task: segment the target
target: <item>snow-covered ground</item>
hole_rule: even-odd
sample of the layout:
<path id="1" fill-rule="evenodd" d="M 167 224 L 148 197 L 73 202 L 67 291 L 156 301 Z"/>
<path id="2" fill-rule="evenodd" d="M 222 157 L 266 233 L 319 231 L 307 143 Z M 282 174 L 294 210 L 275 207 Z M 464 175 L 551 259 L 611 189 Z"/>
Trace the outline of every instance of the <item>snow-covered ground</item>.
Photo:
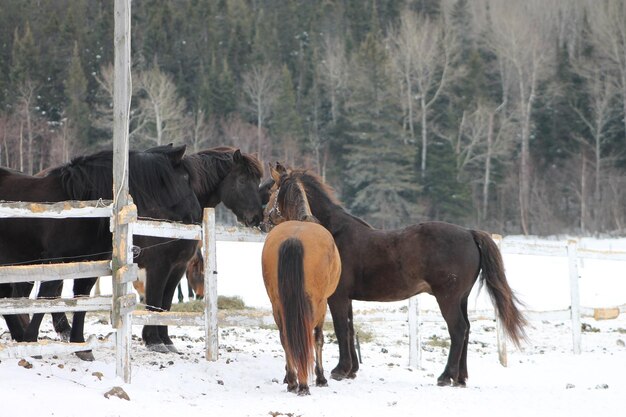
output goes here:
<path id="1" fill-rule="evenodd" d="M 582 355 L 573 355 L 570 322 L 532 321 L 528 330 L 530 342 L 519 351 L 509 346 L 508 368 L 498 363 L 493 319 L 472 321 L 468 359 L 470 376 L 467 388 L 439 388 L 435 383 L 447 360 L 447 331 L 443 322 L 423 322 L 420 329 L 423 345 L 422 370 L 408 368 L 408 325 L 403 314 L 406 302 L 398 303 L 355 303 L 355 321 L 361 335 L 362 366 L 356 379 L 338 382 L 330 379 L 328 388 L 311 386 L 311 396 L 300 397 L 287 392 L 282 380 L 284 373 L 283 353 L 276 330 L 270 326 L 251 327 L 247 326 L 220 327 L 218 362 L 205 362 L 203 330 L 199 328 L 172 328 L 175 343 L 182 353 L 165 355 L 146 352 L 139 339 L 142 328 L 134 325 L 132 383 L 126 384 L 115 376 L 115 356 L 112 348 L 95 351 L 96 362 L 83 362 L 74 356 L 45 356 L 41 359 L 3 359 L 0 363 L 0 407 L 2 415 L 37 416 L 156 416 L 180 414 L 187 416 L 376 416 L 383 415 L 556 416 L 622 415 L 626 384 L 623 373 L 626 368 L 626 315 L 605 322 L 583 317 Z M 531 310 L 563 309 L 570 305 L 567 260 L 558 258 L 509 255 L 504 258 L 509 282 Z M 218 242 L 218 290 L 221 295 L 240 295 L 248 305 L 267 312 L 269 305 L 260 274 L 260 244 Z M 624 263 L 586 260 L 580 264 L 581 305 L 588 307 L 610 307 L 626 304 L 626 282 Z M 102 314 L 87 315 L 86 333 L 105 336 L 112 331 Z M 326 375 L 336 365 L 338 353 L 329 325 L 324 352 Z M 625 250 L 626 240 L 585 240 L 585 246 Z M 470 308 L 482 309 L 491 306 L 483 293 L 471 296 Z M 128 394 L 130 401 L 103 395 L 116 385 Z M 419 297 L 421 309 L 437 309 L 432 297 L 425 295 Z M 56 338 L 47 317 L 40 336 Z M 5 331 L 0 338 L 0 344 L 9 341 Z M 0 319 L 0 333 L 7 329 Z"/>

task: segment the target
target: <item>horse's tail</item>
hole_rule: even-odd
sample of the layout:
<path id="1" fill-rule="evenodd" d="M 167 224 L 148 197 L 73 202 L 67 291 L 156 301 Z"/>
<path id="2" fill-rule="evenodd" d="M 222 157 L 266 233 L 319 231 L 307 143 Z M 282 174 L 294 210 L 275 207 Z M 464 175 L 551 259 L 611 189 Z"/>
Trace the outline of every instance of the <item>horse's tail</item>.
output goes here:
<path id="1" fill-rule="evenodd" d="M 313 370 L 313 354 L 314 350 L 312 309 L 310 300 L 305 291 L 304 261 L 304 248 L 301 241 L 295 238 L 291 238 L 284 241 L 279 248 L 278 269 L 278 283 L 279 295 L 282 306 L 282 329 L 284 333 L 285 351 L 287 358 L 287 362 L 292 364 L 296 371 L 299 383 L 306 384 L 308 380 L 308 374 Z"/>
<path id="2" fill-rule="evenodd" d="M 518 307 L 523 304 L 518 299 L 510 287 L 506 279 L 502 257 L 499 249 L 488 233 L 480 231 L 471 230 L 474 240 L 479 248 L 480 254 L 481 276 L 480 285 L 486 284 L 489 295 L 494 305 L 497 314 L 503 324 L 504 328 L 513 342 L 518 346 L 527 338 L 524 328 L 527 322 Z"/>

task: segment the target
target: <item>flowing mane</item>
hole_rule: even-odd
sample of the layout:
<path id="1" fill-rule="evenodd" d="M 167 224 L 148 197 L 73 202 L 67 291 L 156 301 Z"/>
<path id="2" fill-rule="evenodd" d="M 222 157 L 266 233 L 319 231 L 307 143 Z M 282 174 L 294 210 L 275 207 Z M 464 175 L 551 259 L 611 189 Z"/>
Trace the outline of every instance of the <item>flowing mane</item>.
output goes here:
<path id="1" fill-rule="evenodd" d="M 182 162 L 189 173 L 192 187 L 199 194 L 212 194 L 224 176 L 231 170 L 233 163 L 233 154 L 238 148 L 222 146 L 201 151 L 195 154 L 185 156 Z M 242 153 L 246 173 L 252 176 L 262 177 L 263 171 L 261 162 L 253 155 Z"/>
<path id="2" fill-rule="evenodd" d="M 156 206 L 164 208 L 174 207 L 182 200 L 188 198 L 188 194 L 177 185 L 174 169 L 166 156 L 157 152 L 140 152 L 130 151 L 129 156 L 129 191 L 138 207 L 152 207 Z M 46 176 L 59 176 L 63 187 L 69 198 L 75 200 L 83 200 L 112 199 L 112 168 L 113 162 L 112 151 L 103 151 L 95 154 L 73 158 L 71 162 L 50 170 Z"/>
<path id="3" fill-rule="evenodd" d="M 281 180 L 281 191 L 284 187 L 288 193 L 295 192 L 289 189 L 296 186 L 299 181 L 305 188 L 308 200 L 311 204 L 311 210 L 314 216 L 320 217 L 314 213 L 319 211 L 316 207 L 332 208 L 340 210 L 357 222 L 367 227 L 372 228 L 369 224 L 363 220 L 347 212 L 335 196 L 333 188 L 323 182 L 319 176 L 307 170 L 293 170 Z"/>

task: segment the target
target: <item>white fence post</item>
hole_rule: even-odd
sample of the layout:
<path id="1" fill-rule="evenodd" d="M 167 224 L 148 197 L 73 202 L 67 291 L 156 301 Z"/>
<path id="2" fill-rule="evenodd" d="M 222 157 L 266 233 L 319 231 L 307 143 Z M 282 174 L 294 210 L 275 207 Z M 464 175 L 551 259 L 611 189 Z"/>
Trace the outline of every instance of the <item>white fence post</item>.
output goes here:
<path id="1" fill-rule="evenodd" d="M 419 326 L 419 303 L 418 296 L 416 295 L 409 298 L 408 312 L 409 334 L 409 364 L 410 368 L 421 369 L 421 336 Z"/>
<path id="2" fill-rule="evenodd" d="M 578 269 L 577 246 L 577 240 L 569 240 L 567 244 L 567 249 L 569 261 L 570 295 L 571 293 L 571 309 L 570 307 L 572 325 L 573 349 L 574 354 L 581 354 L 581 331 L 580 308 L 580 303 L 578 279 L 579 279 Z"/>
<path id="3" fill-rule="evenodd" d="M 497 314 L 495 315 L 496 329 L 496 338 L 497 342 L 498 354 L 499 361 L 502 366 L 507 367 L 508 363 L 508 356 L 506 342 L 506 338 L 504 328 L 502 322 Z M 502 236 L 498 234 L 492 234 L 492 238 L 498 247 L 502 255 Z"/>
<path id="4" fill-rule="evenodd" d="M 203 230 L 202 253 L 204 261 L 205 308 L 205 333 L 206 359 L 210 361 L 216 361 L 218 357 L 218 343 L 217 296 L 217 279 L 216 256 L 216 240 L 215 217 L 215 210 L 212 208 L 205 208 L 203 216 Z"/>

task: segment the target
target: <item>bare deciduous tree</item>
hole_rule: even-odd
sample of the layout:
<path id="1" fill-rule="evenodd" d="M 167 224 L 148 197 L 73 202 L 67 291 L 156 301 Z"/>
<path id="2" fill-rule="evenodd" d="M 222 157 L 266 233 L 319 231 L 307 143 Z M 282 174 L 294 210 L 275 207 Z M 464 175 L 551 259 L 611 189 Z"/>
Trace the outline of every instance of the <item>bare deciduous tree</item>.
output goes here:
<path id="1" fill-rule="evenodd" d="M 626 5 L 623 0 L 608 0 L 603 2 L 593 2 L 589 5 L 588 9 L 592 31 L 591 32 L 591 38 L 596 50 L 597 55 L 604 63 L 608 71 L 615 73 L 616 89 L 620 92 L 622 103 L 622 113 L 624 126 L 626 131 Z"/>
<path id="2" fill-rule="evenodd" d="M 538 83 L 544 75 L 549 64 L 550 50 L 553 46 L 550 40 L 549 31 L 550 25 L 546 23 L 550 15 L 546 7 L 537 7 L 536 0 L 525 2 L 495 2 L 491 9 L 493 26 L 488 42 L 499 59 L 506 68 L 512 69 L 511 77 L 505 80 L 512 83 L 510 91 L 512 95 L 511 102 L 517 102 L 515 110 L 519 122 L 521 147 L 520 153 L 519 194 L 520 223 L 524 234 L 529 234 L 530 187 L 531 179 L 530 155 L 531 115 L 536 99 Z"/>
<path id="3" fill-rule="evenodd" d="M 276 71 L 271 65 L 267 65 L 255 66 L 249 71 L 243 75 L 243 84 L 242 88 L 249 102 L 248 108 L 255 116 L 257 120 L 257 150 L 258 156 L 262 161 L 262 150 L 263 128 L 267 119 L 270 117 L 274 103 L 278 93 L 280 71 Z"/>
<path id="4" fill-rule="evenodd" d="M 258 127 L 246 122 L 239 115 L 232 115 L 221 122 L 221 129 L 223 132 L 226 143 L 239 148 L 244 152 L 249 153 L 257 152 L 259 144 L 258 143 Z M 263 154 L 270 155 L 270 144 L 264 129 L 261 133 L 261 146 L 265 153 Z"/>
<path id="5" fill-rule="evenodd" d="M 109 133 L 109 136 L 112 140 L 113 120 L 113 83 L 114 69 L 112 64 L 102 66 L 100 70 L 100 74 L 94 75 L 99 87 L 98 94 L 98 100 L 94 106 L 94 110 L 92 114 L 92 125 L 97 128 Z M 129 134 L 129 140 L 133 140 L 137 133 L 142 130 L 146 121 L 139 117 L 140 113 L 136 108 L 132 108 L 130 113 Z M 132 83 L 132 93 L 133 97 L 137 95 L 140 86 L 135 82 Z M 135 79 L 139 77 L 135 72 L 132 78 Z"/>
<path id="6" fill-rule="evenodd" d="M 141 132 L 141 136 L 159 146 L 169 141 L 180 140 L 183 135 L 184 123 L 183 123 L 186 106 L 185 100 L 179 96 L 173 78 L 169 75 L 163 72 L 156 66 L 138 74 L 136 83 L 145 96 L 139 99 L 139 107 L 143 128 Z"/>
<path id="7" fill-rule="evenodd" d="M 33 113 L 36 102 L 36 95 L 38 87 L 31 80 L 27 79 L 17 87 L 17 101 L 18 105 L 16 115 L 20 119 L 19 140 L 19 171 L 25 171 L 25 163 L 24 159 L 26 158 L 27 168 L 26 172 L 33 175 L 33 150 L 34 128 Z M 26 135 L 26 155 L 24 151 L 24 134 Z"/>
<path id="8" fill-rule="evenodd" d="M 576 103 L 570 103 L 572 108 L 590 132 L 590 138 L 574 137 L 582 144 L 583 164 L 587 163 L 584 153 L 593 153 L 595 173 L 593 196 L 595 210 L 599 209 L 601 194 L 601 184 L 603 172 L 603 145 L 606 139 L 606 132 L 611 116 L 611 103 L 615 95 L 614 87 L 615 83 L 612 74 L 594 62 L 581 58 L 574 67 L 576 72 L 583 80 L 588 100 L 584 104 Z M 582 208 L 586 207 L 587 192 L 580 194 Z M 581 183 L 583 188 L 587 181 L 585 177 L 587 173 L 586 169 L 582 169 Z M 586 215 L 585 210 L 581 210 L 581 229 L 585 231 L 584 222 Z"/>
<path id="9" fill-rule="evenodd" d="M 403 99 L 407 113 L 407 120 L 411 137 L 415 137 L 414 130 L 413 100 L 417 102 L 420 115 L 421 135 L 421 160 L 420 167 L 422 176 L 425 175 L 427 159 L 429 111 L 439 97 L 449 78 L 450 57 L 453 52 L 452 36 L 448 26 L 443 22 L 434 22 L 427 18 L 418 17 L 413 11 L 407 9 L 402 13 L 399 28 L 392 33 L 388 40 L 391 47 L 391 54 L 397 73 L 400 77 L 405 98 Z"/>
<path id="10" fill-rule="evenodd" d="M 329 95 L 331 107 L 331 116 L 333 124 L 337 122 L 338 114 L 339 100 L 344 93 L 347 85 L 347 62 L 345 48 L 342 41 L 337 38 L 333 38 L 326 36 L 323 42 L 323 56 L 319 63 L 320 70 L 319 71 L 321 83 L 326 87 Z"/>

